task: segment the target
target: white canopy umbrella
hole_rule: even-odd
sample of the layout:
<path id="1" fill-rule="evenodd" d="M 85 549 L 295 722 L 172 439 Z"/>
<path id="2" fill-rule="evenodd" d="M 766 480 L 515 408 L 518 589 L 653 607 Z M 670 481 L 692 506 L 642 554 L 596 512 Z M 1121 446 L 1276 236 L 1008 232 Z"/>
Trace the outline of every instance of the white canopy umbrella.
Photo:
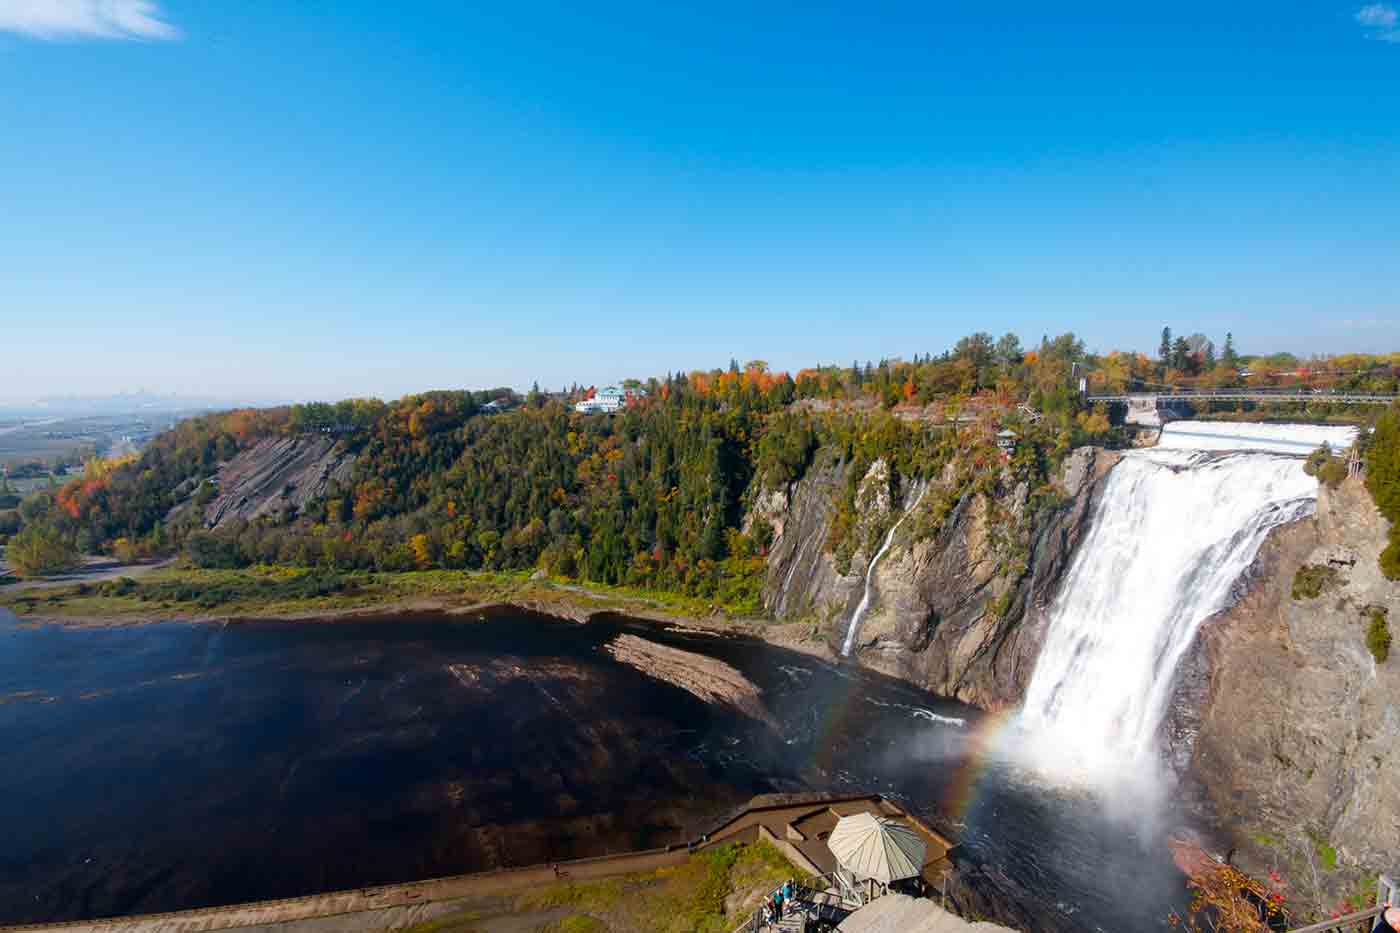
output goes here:
<path id="1" fill-rule="evenodd" d="M 859 879 L 872 879 L 885 884 L 898 880 L 918 876 L 921 872 L 927 848 L 927 841 L 906 823 L 863 812 L 852 816 L 841 817 L 827 840 L 828 847 L 841 865 Z"/>

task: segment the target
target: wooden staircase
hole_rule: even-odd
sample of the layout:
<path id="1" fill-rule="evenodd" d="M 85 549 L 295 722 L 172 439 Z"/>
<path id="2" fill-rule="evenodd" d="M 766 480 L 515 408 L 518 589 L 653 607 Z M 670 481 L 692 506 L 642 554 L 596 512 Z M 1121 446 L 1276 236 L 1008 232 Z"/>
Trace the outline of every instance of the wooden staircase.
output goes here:
<path id="1" fill-rule="evenodd" d="M 780 923 L 768 925 L 767 930 L 773 933 L 805 933 L 807 924 L 807 917 L 805 912 L 798 910 L 788 912 Z"/>

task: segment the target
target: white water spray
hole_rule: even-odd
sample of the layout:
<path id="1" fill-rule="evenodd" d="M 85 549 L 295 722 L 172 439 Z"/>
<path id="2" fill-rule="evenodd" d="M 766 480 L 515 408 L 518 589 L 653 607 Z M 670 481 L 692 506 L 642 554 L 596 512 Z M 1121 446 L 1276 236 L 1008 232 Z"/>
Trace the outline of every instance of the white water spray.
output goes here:
<path id="1" fill-rule="evenodd" d="M 848 657 L 853 647 L 860 621 L 867 609 L 871 599 L 873 574 L 877 564 L 892 544 L 895 532 L 905 519 L 916 510 L 928 487 L 920 491 L 912 506 L 892 526 L 868 566 L 864 580 L 864 590 L 862 598 L 851 618 L 841 651 L 842 657 Z"/>
<path id="2" fill-rule="evenodd" d="M 1160 734 L 1179 664 L 1205 620 L 1229 605 L 1236 581 L 1252 562 L 1270 529 L 1313 513 L 1318 483 L 1303 472 L 1301 459 L 1257 451 L 1260 438 L 1237 435 L 1236 452 L 1211 454 L 1189 449 L 1190 432 L 1207 426 L 1188 424 L 1164 434 L 1163 448 L 1131 452 L 1113 469 L 1095 509 L 1090 527 L 1051 607 L 1047 636 L 1026 696 L 1020 721 L 1037 767 L 1062 774 L 1096 779 L 1156 772 Z M 1287 440 L 1293 432 L 1313 443 L 1312 432 L 1273 425 L 1270 433 Z M 1211 425 L 1217 436 L 1233 426 Z"/>

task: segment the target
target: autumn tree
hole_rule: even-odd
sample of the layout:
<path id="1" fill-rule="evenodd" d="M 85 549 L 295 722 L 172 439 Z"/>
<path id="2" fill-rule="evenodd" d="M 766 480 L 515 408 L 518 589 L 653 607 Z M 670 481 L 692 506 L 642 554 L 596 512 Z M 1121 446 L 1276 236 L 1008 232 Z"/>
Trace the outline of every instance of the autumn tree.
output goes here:
<path id="1" fill-rule="evenodd" d="M 1289 928 L 1292 912 L 1289 903 L 1289 884 L 1275 871 L 1269 872 L 1268 881 L 1260 881 L 1213 857 L 1194 839 L 1177 836 L 1167 840 L 1173 859 L 1186 877 L 1191 900 L 1184 914 L 1174 912 L 1167 918 L 1169 926 L 1195 933 L 1271 933 Z"/>
<path id="2" fill-rule="evenodd" d="M 80 557 L 72 540 L 52 524 L 36 523 L 23 529 L 12 538 L 5 551 L 6 560 L 16 575 L 25 579 L 61 573 L 76 568 L 80 563 Z"/>

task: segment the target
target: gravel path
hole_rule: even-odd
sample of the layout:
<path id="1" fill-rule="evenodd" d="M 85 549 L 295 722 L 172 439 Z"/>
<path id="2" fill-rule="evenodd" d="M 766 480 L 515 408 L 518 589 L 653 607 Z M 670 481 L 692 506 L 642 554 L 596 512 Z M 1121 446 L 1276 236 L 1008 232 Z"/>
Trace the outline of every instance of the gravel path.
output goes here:
<path id="1" fill-rule="evenodd" d="M 57 576 L 0 585 L 0 592 L 12 592 L 22 590 L 51 588 L 81 583 L 96 583 L 125 576 L 135 578 L 174 564 L 174 558 L 134 564 L 123 564 L 109 557 L 86 557 L 83 566 L 75 571 Z M 9 571 L 8 565 L 0 558 L 0 577 L 4 577 Z"/>

